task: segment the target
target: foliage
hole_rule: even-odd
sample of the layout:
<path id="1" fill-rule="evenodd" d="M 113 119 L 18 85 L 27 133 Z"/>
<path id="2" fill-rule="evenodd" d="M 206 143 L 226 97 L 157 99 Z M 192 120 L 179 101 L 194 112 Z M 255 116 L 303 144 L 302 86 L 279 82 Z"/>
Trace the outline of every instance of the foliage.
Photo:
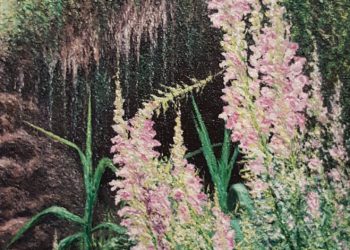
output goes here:
<path id="1" fill-rule="evenodd" d="M 322 97 L 319 92 L 321 79 L 318 69 L 317 51 L 313 53 L 314 63 L 311 67 L 310 79 L 302 71 L 306 60 L 295 55 L 299 45 L 290 41 L 289 25 L 284 20 L 285 10 L 281 5 L 281 1 L 238 1 L 234 4 L 230 1 L 209 1 L 209 8 L 217 10 L 211 17 L 214 25 L 225 32 L 222 44 L 225 58 L 221 65 L 225 68 L 225 86 L 223 100 L 227 103 L 221 116 L 226 122 L 226 128 L 233 130 L 231 138 L 233 142 L 239 142 L 245 156 L 246 168 L 241 174 L 246 178 L 253 200 L 254 210 L 240 212 L 241 222 L 244 240 L 237 244 L 237 249 L 342 249 L 350 244 L 349 225 L 349 202 L 346 197 L 350 190 L 349 182 L 345 166 L 347 159 L 342 139 L 342 128 L 337 117 L 337 101 L 333 107 L 334 115 L 327 115 L 326 109 L 322 107 Z M 323 148 L 321 130 L 329 128 L 334 137 L 331 148 Z M 331 155 L 336 164 L 333 168 L 324 161 L 326 151 Z M 305 129 L 309 119 L 315 122 Z"/>
<path id="2" fill-rule="evenodd" d="M 114 123 L 117 135 L 113 140 L 114 161 L 122 166 L 112 184 L 117 191 L 116 202 L 124 201 L 127 205 L 119 211 L 130 236 L 141 246 L 162 248 L 209 248 L 226 249 L 232 246 L 233 233 L 229 226 L 235 229 L 236 247 L 244 249 L 340 249 L 349 246 L 349 174 L 346 168 L 347 157 L 344 142 L 350 135 L 341 123 L 349 124 L 350 95 L 348 78 L 350 73 L 349 52 L 349 18 L 347 0 L 334 1 L 328 0 L 288 0 L 282 1 L 262 0 L 209 0 L 209 7 L 215 12 L 211 16 L 214 25 L 224 32 L 223 47 L 224 55 L 225 85 L 223 100 L 227 103 L 220 117 L 227 121 L 223 144 L 212 144 L 198 108 L 193 99 L 196 127 L 202 148 L 198 151 L 187 154 L 183 142 L 180 115 L 176 119 L 174 142 L 170 158 L 162 157 L 153 148 L 159 146 L 151 120 L 153 113 L 165 112 L 173 101 L 204 88 L 215 76 L 201 81 L 193 80 L 193 85 L 178 85 L 160 90 L 130 120 L 125 120 L 121 90 L 117 83 Z M 156 80 L 178 79 L 180 70 L 189 75 L 203 74 L 200 56 L 212 38 L 199 20 L 204 5 L 185 0 L 176 2 L 179 14 L 168 28 L 161 31 L 162 37 L 158 39 L 157 22 L 145 22 L 157 27 L 150 31 L 149 51 L 140 52 L 142 28 L 132 26 L 125 28 L 126 37 L 120 36 L 127 52 L 126 61 L 121 67 L 128 102 L 126 115 L 131 117 L 130 107 L 136 108 L 142 92 L 147 92 Z M 94 1 L 85 5 L 97 9 L 98 17 L 85 19 L 80 1 L 40 1 L 20 0 L 16 4 L 15 12 L 6 14 L 6 27 L 1 29 L 0 36 L 8 32 L 13 46 L 27 44 L 32 51 L 39 41 L 44 44 L 44 54 L 51 71 L 55 71 L 57 62 L 51 67 L 57 47 L 45 51 L 47 38 L 65 24 L 77 24 L 78 29 L 94 38 L 103 29 L 111 33 L 106 24 L 122 25 L 107 11 L 112 7 L 120 8 L 119 1 Z M 80 225 L 83 231 L 66 238 L 59 243 L 62 248 L 82 238 L 86 248 L 97 247 L 115 249 L 129 243 L 123 229 L 107 221 L 92 229 L 92 214 L 102 174 L 106 167 L 114 168 L 109 159 L 102 159 L 95 170 L 92 169 L 91 128 L 91 107 L 89 106 L 87 142 L 85 153 L 71 142 L 33 125 L 29 125 L 56 140 L 75 149 L 79 154 L 83 167 L 87 201 L 83 219 L 62 208 L 51 207 L 34 216 L 17 234 L 11 244 L 46 215 L 52 214 Z M 73 76 L 74 100 L 86 85 L 85 81 L 76 81 L 79 70 L 89 64 L 91 54 L 83 49 L 88 47 L 105 55 L 121 50 L 110 41 L 98 40 L 102 44 L 113 47 L 109 53 L 93 39 L 87 41 L 72 31 L 68 35 L 73 44 L 65 44 L 59 54 L 66 55 L 62 60 L 65 80 L 67 67 Z M 216 191 L 213 204 L 202 191 L 202 187 L 193 167 L 185 159 L 199 152 L 204 154 Z M 241 172 L 247 184 L 236 184 L 229 187 L 231 174 L 238 152 L 238 148 L 230 155 L 232 142 L 240 147 L 244 155 L 245 168 Z M 96 75 L 104 84 L 110 82 L 107 63 L 99 61 L 98 52 L 95 59 L 98 68 Z M 109 86 L 98 84 L 95 89 L 100 100 L 98 113 L 103 121 L 105 92 L 111 92 Z M 91 234 L 104 229 L 115 231 L 116 237 L 94 241 Z M 136 58 L 129 58 L 130 42 L 134 38 Z M 222 146 L 220 160 L 216 157 L 213 147 Z M 140 10 L 144 7 L 143 1 L 129 1 Z M 173 7 L 161 17 L 173 19 Z M 228 217 L 219 211 L 219 204 L 222 211 L 233 217 L 230 223 Z M 79 123 L 75 120 L 78 115 L 73 111 L 73 126 Z M 284 17 L 289 18 L 293 25 L 289 27 Z M 97 24 L 99 32 L 89 26 Z M 326 103 L 330 114 L 321 106 Z M 64 53 L 74 51 L 72 58 Z M 51 94 L 54 88 L 50 85 L 48 89 Z M 164 70 L 160 74 L 155 71 L 160 68 Z M 290 38 L 297 40 L 301 48 L 295 43 Z M 312 63 L 307 65 L 304 56 Z M 137 98 L 135 105 L 129 102 Z M 106 69 L 106 75 L 99 74 Z M 48 41 L 58 42 L 59 38 Z M 324 100 L 320 93 L 327 95 Z M 187 65 L 182 68 L 175 65 Z"/>
<path id="3" fill-rule="evenodd" d="M 7 5 L 4 15 L 7 18 L 3 20 L 0 28 L 3 39 L 20 38 L 22 44 L 28 42 L 32 39 L 41 37 L 41 39 L 48 40 L 46 35 L 48 35 L 50 29 L 54 28 L 59 29 L 62 24 L 62 16 L 65 5 L 67 5 L 67 1 L 60 1 L 46 0 L 42 1 L 24 0 L 19 1 L 10 1 L 7 3 L 0 5 Z"/>
<path id="4" fill-rule="evenodd" d="M 107 230 L 99 230 L 93 234 L 93 239 L 92 237 L 93 245 L 93 249 L 100 250 L 126 249 L 130 249 L 134 244 L 135 243 L 131 242 L 126 234 L 122 232 L 119 234 L 113 233 L 113 231 Z M 110 211 L 107 210 L 106 214 L 104 217 L 103 221 L 106 221 L 99 227 L 107 226 L 108 228 L 108 225 L 112 227 L 117 223 L 117 219 L 115 215 L 115 211 L 110 209 L 109 208 Z"/>
<path id="5" fill-rule="evenodd" d="M 228 191 L 231 178 L 232 170 L 234 166 L 239 153 L 238 145 L 236 146 L 232 156 L 230 152 L 231 150 L 230 130 L 225 130 L 224 139 L 222 145 L 221 158 L 217 160 L 214 152 L 212 143 L 211 143 L 209 135 L 197 105 L 193 97 L 192 96 L 192 101 L 195 113 L 195 123 L 198 135 L 202 145 L 203 153 L 207 163 L 208 168 L 218 196 L 219 203 L 221 208 L 225 213 L 229 213 L 229 207 L 233 207 L 228 200 Z"/>
<path id="6" fill-rule="evenodd" d="M 8 247 L 14 244 L 26 231 L 34 226 L 42 219 L 48 215 L 53 215 L 59 218 L 74 222 L 80 226 L 81 231 L 65 238 L 59 242 L 57 248 L 59 249 L 64 249 L 76 242 L 83 242 L 84 249 L 91 250 L 93 242 L 92 237 L 93 233 L 102 230 L 109 230 L 119 235 L 125 234 L 125 229 L 118 225 L 110 222 L 102 223 L 94 227 L 93 226 L 93 212 L 97 197 L 101 179 L 104 172 L 108 167 L 115 172 L 115 167 L 110 159 L 106 158 L 101 159 L 95 169 L 92 168 L 92 128 L 91 105 L 91 101 L 90 99 L 88 109 L 88 117 L 86 135 L 86 147 L 84 152 L 75 144 L 50 132 L 29 123 L 26 123 L 33 128 L 41 132 L 54 140 L 59 142 L 72 148 L 78 152 L 83 168 L 83 174 L 86 193 L 86 203 L 83 217 L 74 214 L 61 207 L 54 206 L 44 210 L 33 217 L 19 230 L 9 243 Z"/>
<path id="7" fill-rule="evenodd" d="M 197 105 L 193 97 L 192 96 L 192 101 L 195 113 L 195 122 L 198 135 L 202 145 L 200 152 L 204 155 L 217 195 L 219 204 L 221 209 L 224 213 L 229 213 L 231 217 L 231 226 L 235 231 L 235 237 L 237 242 L 243 241 L 243 236 L 240 224 L 240 220 L 235 215 L 234 210 L 241 208 L 245 209 L 250 214 L 252 214 L 253 210 L 252 202 L 247 188 L 242 184 L 238 183 L 234 184 L 229 188 L 232 171 L 235 165 L 239 152 L 239 148 L 237 144 L 231 156 L 230 155 L 231 148 L 230 131 L 225 128 L 223 143 L 218 145 L 222 146 L 220 159 L 216 159 L 214 151 L 214 145 L 211 143 L 209 135 Z"/>
<path id="8" fill-rule="evenodd" d="M 154 97 L 152 101 L 145 103 L 144 107 L 131 119 L 127 121 L 123 120 L 122 100 L 118 81 L 116 81 L 115 122 L 114 130 L 119 134 L 112 139 L 113 143 L 114 162 L 120 165 L 121 169 L 116 173 L 118 179 L 112 182 L 113 190 L 117 190 L 116 203 L 125 202 L 125 206 L 118 213 L 123 219 L 121 224 L 127 227 L 130 237 L 137 242 L 136 248 L 141 249 L 147 248 L 166 249 L 233 249 L 233 232 L 230 228 L 230 218 L 222 213 L 216 203 L 212 203 L 202 191 L 202 186 L 193 166 L 184 160 L 186 149 L 183 144 L 180 113 L 176 119 L 175 134 L 170 158 L 159 159 L 159 153 L 152 148 L 161 145 L 158 141 L 154 139 L 155 133 L 151 119 L 154 111 L 162 107 L 163 102 Z"/>

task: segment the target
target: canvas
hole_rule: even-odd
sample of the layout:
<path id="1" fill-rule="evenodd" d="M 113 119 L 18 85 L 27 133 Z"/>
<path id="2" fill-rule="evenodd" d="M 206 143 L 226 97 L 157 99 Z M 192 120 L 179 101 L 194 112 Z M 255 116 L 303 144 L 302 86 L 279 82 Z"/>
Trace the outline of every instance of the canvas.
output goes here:
<path id="1" fill-rule="evenodd" d="M 350 241 L 349 167 L 350 139 L 350 6 L 347 0 L 136 0 L 5 0 L 0 0 L 0 249 L 37 250 L 188 249 L 291 249 L 349 249 Z"/>

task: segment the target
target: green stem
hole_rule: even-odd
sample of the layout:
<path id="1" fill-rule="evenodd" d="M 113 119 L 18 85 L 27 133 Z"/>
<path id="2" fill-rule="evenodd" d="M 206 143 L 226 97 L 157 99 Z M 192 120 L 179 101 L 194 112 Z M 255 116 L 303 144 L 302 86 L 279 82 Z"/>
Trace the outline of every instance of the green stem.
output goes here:
<path id="1" fill-rule="evenodd" d="M 94 201 L 94 197 L 96 194 L 95 190 L 92 190 L 92 183 L 89 181 L 87 190 L 86 195 L 87 193 L 86 199 L 84 219 L 85 221 L 84 230 L 85 238 L 84 236 L 84 241 L 85 249 L 88 250 L 92 250 L 92 225 L 93 213 Z"/>
<path id="2" fill-rule="evenodd" d="M 97 190 L 94 186 L 93 172 L 92 165 L 92 116 L 91 97 L 91 93 L 89 93 L 88 108 L 87 130 L 86 139 L 86 150 L 85 152 L 86 156 L 85 169 L 84 176 L 86 176 L 86 195 L 85 216 L 84 214 L 85 222 L 85 226 L 84 230 L 85 236 L 85 246 L 86 250 L 92 250 L 92 233 L 93 211 L 94 205 L 97 194 Z"/>
<path id="3" fill-rule="evenodd" d="M 226 189 L 222 186 L 224 185 L 217 185 L 218 189 L 219 188 L 218 192 L 218 196 L 219 202 L 221 209 L 224 213 L 228 213 L 229 212 L 228 205 L 227 200 L 228 202 L 228 196 L 227 187 Z"/>

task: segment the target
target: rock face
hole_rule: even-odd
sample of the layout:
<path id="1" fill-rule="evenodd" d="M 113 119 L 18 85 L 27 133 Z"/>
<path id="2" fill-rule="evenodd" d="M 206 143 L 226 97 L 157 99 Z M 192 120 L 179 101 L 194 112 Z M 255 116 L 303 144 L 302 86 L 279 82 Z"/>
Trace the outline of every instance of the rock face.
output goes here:
<path id="1" fill-rule="evenodd" d="M 23 120 L 39 123 L 38 111 L 35 104 L 29 101 L 25 101 L 16 94 L 0 93 L 0 249 L 4 248 L 7 243 L 20 227 L 31 217 L 42 210 L 53 205 L 61 206 L 76 214 L 81 214 L 84 203 L 84 193 L 81 172 L 74 153 L 69 151 L 66 147 L 54 142 L 26 126 Z M 26 233 L 11 249 L 22 250 L 39 250 L 52 249 L 52 245 L 55 227 L 59 239 L 73 232 L 74 226 L 67 222 L 51 217 L 46 217 L 40 224 Z"/>

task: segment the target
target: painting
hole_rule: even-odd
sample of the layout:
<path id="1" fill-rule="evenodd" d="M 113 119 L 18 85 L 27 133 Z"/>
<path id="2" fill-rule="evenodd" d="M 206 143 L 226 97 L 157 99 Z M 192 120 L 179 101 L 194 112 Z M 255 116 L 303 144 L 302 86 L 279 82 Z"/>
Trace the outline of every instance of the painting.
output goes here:
<path id="1" fill-rule="evenodd" d="M 350 49 L 350 4 L 346 0 L 33 0 L 0 0 L 0 248 L 11 250 L 105 250 L 124 249 L 147 250 L 213 249 L 217 250 L 248 249 L 349 249 L 350 241 Z"/>

